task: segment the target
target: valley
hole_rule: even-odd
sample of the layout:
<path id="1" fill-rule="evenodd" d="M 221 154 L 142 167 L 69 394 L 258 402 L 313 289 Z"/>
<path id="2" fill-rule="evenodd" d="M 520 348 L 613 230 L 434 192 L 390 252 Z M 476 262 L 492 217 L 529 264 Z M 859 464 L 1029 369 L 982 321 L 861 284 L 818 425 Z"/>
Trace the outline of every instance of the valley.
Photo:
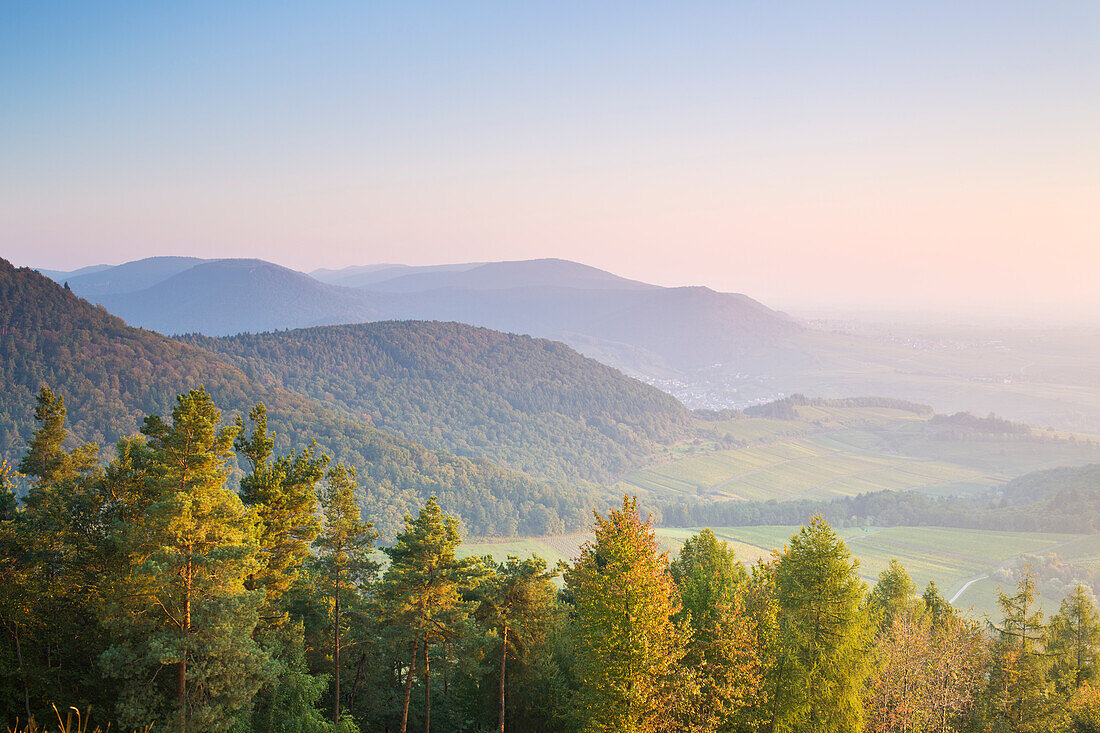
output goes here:
<path id="1" fill-rule="evenodd" d="M 390 571 L 389 541 L 406 542 L 413 511 L 446 513 L 458 561 L 501 573 L 511 557 L 544 559 L 550 567 L 577 568 L 597 516 L 634 516 L 625 496 L 656 521 L 650 546 L 676 560 L 707 527 L 746 566 L 779 557 L 807 526 L 834 537 L 859 565 L 845 569 L 863 596 L 900 563 L 920 591 L 933 581 L 946 601 L 974 624 L 1000 618 L 999 597 L 1033 578 L 1038 608 L 1051 615 L 1076 587 L 1100 588 L 1100 445 L 1090 362 L 1067 356 L 1068 342 L 1048 333 L 999 339 L 962 332 L 941 340 L 817 330 L 741 296 L 694 289 L 659 288 L 562 261 L 471 264 L 422 269 L 392 266 L 306 275 L 260 261 L 159 258 L 75 274 L 51 273 L 62 285 L 0 260 L 0 367 L 0 446 L 6 480 L 27 496 L 10 471 L 34 433 L 34 391 L 47 384 L 66 400 L 72 445 L 93 439 L 103 460 L 127 460 L 145 415 L 170 412 L 177 393 L 212 402 L 228 427 L 263 402 L 277 451 L 317 451 L 352 472 L 355 516 L 381 532 L 370 562 Z M 232 495 L 254 484 L 256 467 L 241 444 L 226 455 L 224 480 Z M 126 472 L 110 463 L 107 484 Z M 114 309 L 147 328 L 137 328 L 110 313 Z M 560 576 L 544 592 L 568 587 Z"/>

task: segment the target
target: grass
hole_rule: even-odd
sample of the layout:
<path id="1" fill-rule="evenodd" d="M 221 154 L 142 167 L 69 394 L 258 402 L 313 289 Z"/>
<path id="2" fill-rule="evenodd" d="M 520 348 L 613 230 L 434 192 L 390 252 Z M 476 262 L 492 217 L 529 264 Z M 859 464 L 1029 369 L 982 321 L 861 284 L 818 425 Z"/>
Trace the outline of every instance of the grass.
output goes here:
<path id="1" fill-rule="evenodd" d="M 57 728 L 39 724 L 33 719 L 26 723 L 22 723 L 17 719 L 14 726 L 5 726 L 5 730 L 9 733 L 59 733 L 108 733 L 111 726 L 109 724 L 106 730 L 97 725 L 94 729 L 90 728 L 90 708 L 83 712 L 72 706 L 61 712 L 55 705 L 51 707 L 57 720 Z M 139 732 L 142 733 L 150 733 L 153 729 L 153 725 L 149 724 Z"/>
<path id="2" fill-rule="evenodd" d="M 574 534 L 527 539 L 487 540 L 476 540 L 461 543 L 456 553 L 461 557 L 492 555 L 496 562 L 502 562 L 511 554 L 523 559 L 533 554 L 546 559 L 551 568 L 560 561 L 573 561 L 579 554 L 581 545 L 591 538 L 590 534 L 576 533 Z"/>

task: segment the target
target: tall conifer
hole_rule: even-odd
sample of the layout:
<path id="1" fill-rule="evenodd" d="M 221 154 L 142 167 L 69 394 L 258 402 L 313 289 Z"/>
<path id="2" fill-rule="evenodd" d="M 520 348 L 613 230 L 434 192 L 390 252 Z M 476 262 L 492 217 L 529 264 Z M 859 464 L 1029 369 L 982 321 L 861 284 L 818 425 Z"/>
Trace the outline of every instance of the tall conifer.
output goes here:
<path id="1" fill-rule="evenodd" d="M 263 599 L 263 591 L 247 591 L 243 582 L 257 567 L 256 518 L 225 485 L 236 428 L 219 428 L 220 414 L 203 388 L 179 396 L 169 424 L 151 415 L 142 428 L 152 450 L 146 474 L 156 496 L 140 520 L 126 527 L 124 543 L 131 565 L 129 585 L 115 609 L 114 622 L 120 641 L 105 653 L 102 661 L 105 671 L 120 678 L 122 690 L 118 713 L 123 724 L 137 727 L 173 719 L 178 731 L 213 731 L 229 729 L 247 710 L 254 694 L 270 672 L 268 659 L 251 637 Z"/>
<path id="2" fill-rule="evenodd" d="M 333 631 L 332 636 L 333 671 L 333 723 L 339 723 L 342 703 L 341 686 L 341 645 L 343 630 L 342 610 L 358 599 L 364 585 L 372 580 L 379 566 L 371 557 L 374 542 L 379 535 L 370 522 L 363 521 L 356 494 L 358 487 L 355 470 L 337 464 L 328 471 L 326 484 L 321 493 L 321 505 L 323 513 L 323 528 L 315 543 L 318 553 L 318 564 L 326 592 L 332 600 Z"/>
<path id="3" fill-rule="evenodd" d="M 283 619 L 282 598 L 297 577 L 300 566 L 310 556 L 310 544 L 317 537 L 320 527 L 317 512 L 318 499 L 316 487 L 324 476 L 329 457 L 318 452 L 315 445 L 287 456 L 272 458 L 274 435 L 267 430 L 267 411 L 264 403 L 257 403 L 248 414 L 254 429 L 246 435 L 244 421 L 238 417 L 234 447 L 244 455 L 249 464 L 249 472 L 241 479 L 239 492 L 243 502 L 256 511 L 260 521 L 259 545 L 261 549 L 260 566 L 246 584 L 252 588 L 262 588 L 266 593 L 265 621 L 270 624 Z"/>
<path id="4" fill-rule="evenodd" d="M 461 539 L 457 520 L 443 512 L 435 498 L 431 497 L 416 518 L 405 516 L 406 529 L 397 535 L 393 545 L 384 549 L 391 562 L 385 573 L 380 593 L 385 613 L 391 624 L 406 631 L 410 636 L 411 653 L 406 679 L 400 731 L 406 731 L 413 675 L 418 661 L 417 654 L 422 654 L 421 678 L 424 684 L 424 731 L 430 731 L 431 708 L 430 645 L 444 640 L 458 631 L 471 609 L 460 594 L 468 587 L 479 562 L 473 559 L 459 560 L 454 553 Z"/>
<path id="5" fill-rule="evenodd" d="M 1051 619 L 1047 632 L 1047 653 L 1052 661 L 1050 674 L 1058 694 L 1068 697 L 1087 683 L 1095 683 L 1100 669 L 1100 616 L 1097 612 L 1089 591 L 1083 585 L 1077 585 L 1073 591 L 1063 600 L 1059 612 Z"/>
<path id="6" fill-rule="evenodd" d="M 858 733 L 863 730 L 864 720 L 862 697 L 869 664 L 870 626 L 863 602 L 865 589 L 858 572 L 858 565 L 843 542 L 819 515 L 792 537 L 776 568 L 779 657 L 774 671 L 777 675 L 774 730 L 783 733 L 812 730 L 816 733 Z"/>

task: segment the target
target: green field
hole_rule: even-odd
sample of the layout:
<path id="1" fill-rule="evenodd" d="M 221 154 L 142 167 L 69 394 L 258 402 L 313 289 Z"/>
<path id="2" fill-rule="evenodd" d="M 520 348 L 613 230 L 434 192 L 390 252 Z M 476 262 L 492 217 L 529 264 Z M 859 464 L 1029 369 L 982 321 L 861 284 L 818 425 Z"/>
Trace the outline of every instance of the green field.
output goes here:
<path id="1" fill-rule="evenodd" d="M 693 498 L 743 500 L 779 500 L 832 498 L 882 490 L 919 490 L 937 493 L 967 493 L 1008 481 L 1009 475 L 985 472 L 928 458 L 899 455 L 880 449 L 864 447 L 869 441 L 865 432 L 844 430 L 830 433 L 694 455 L 636 471 L 615 485 L 616 492 L 667 498 Z"/>
<path id="2" fill-rule="evenodd" d="M 860 563 L 860 573 L 870 584 L 893 558 L 898 558 L 921 590 L 933 579 L 944 595 L 976 616 L 996 614 L 996 595 L 1000 584 L 992 577 L 999 568 L 1010 566 L 1023 554 L 1041 555 L 1052 552 L 1069 562 L 1100 562 L 1100 535 L 1079 535 L 991 531 L 934 527 L 842 528 L 838 532 Z M 573 534 L 564 536 L 502 541 L 476 541 L 460 545 L 461 556 L 492 554 L 498 562 L 510 555 L 524 557 L 537 553 L 554 566 L 559 560 L 570 561 L 578 555 L 581 545 L 592 535 Z M 782 549 L 799 527 L 792 526 L 713 527 L 716 535 L 730 544 L 742 562 L 750 564 L 770 555 L 774 549 Z M 658 528 L 657 537 L 662 547 L 674 555 L 698 529 Z M 1055 606 L 1060 599 L 1046 599 L 1045 607 Z"/>
<path id="3" fill-rule="evenodd" d="M 827 499 L 887 490 L 949 495 L 971 494 L 997 487 L 1014 477 L 1037 469 L 1100 461 L 1100 448 L 1088 436 L 1037 434 L 1027 437 L 975 434 L 932 424 L 928 416 L 899 409 L 872 407 L 839 407 L 828 405 L 797 406 L 798 419 L 786 420 L 759 417 L 697 422 L 694 437 L 665 449 L 654 464 L 630 474 L 611 487 L 611 495 L 636 494 L 644 501 L 709 499 L 726 501 Z M 1100 568 L 1100 536 L 1004 532 L 931 527 L 843 528 L 840 533 L 860 563 L 860 573 L 871 583 L 894 557 L 905 566 L 920 589 L 934 579 L 943 594 L 976 615 L 995 614 L 998 584 L 1024 555 L 1057 554 L 1061 561 L 1075 566 Z M 590 535 L 574 534 L 559 537 L 477 542 L 462 546 L 463 554 L 492 555 L 497 559 L 538 554 L 553 564 L 575 558 Z M 750 564 L 783 547 L 798 527 L 787 526 L 715 527 L 716 535 L 730 543 L 741 560 Z M 675 553 L 696 530 L 663 528 L 656 530 L 662 549 Z M 1049 598 L 1044 605 L 1056 605 L 1061 598 Z"/>
<path id="4" fill-rule="evenodd" d="M 696 437 L 665 449 L 647 466 L 625 476 L 611 487 L 614 494 L 633 494 L 656 500 L 714 500 L 753 501 L 838 498 L 885 490 L 914 491 L 938 495 L 967 495 L 996 487 L 1017 476 L 1040 469 L 1100 461 L 1100 446 L 1088 437 L 1038 432 L 1028 437 L 972 434 L 930 423 L 929 416 L 898 409 L 875 407 L 838 407 L 826 404 L 797 406 L 798 419 L 784 420 L 759 417 L 697 422 Z"/>
<path id="5" fill-rule="evenodd" d="M 558 536 L 526 539 L 486 540 L 467 542 L 459 546 L 457 554 L 462 557 L 492 555 L 497 562 L 504 561 L 510 554 L 524 559 L 533 554 L 545 558 L 550 566 L 554 566 L 559 561 L 570 561 L 576 558 L 583 543 L 592 537 L 591 535 L 578 533 Z"/>

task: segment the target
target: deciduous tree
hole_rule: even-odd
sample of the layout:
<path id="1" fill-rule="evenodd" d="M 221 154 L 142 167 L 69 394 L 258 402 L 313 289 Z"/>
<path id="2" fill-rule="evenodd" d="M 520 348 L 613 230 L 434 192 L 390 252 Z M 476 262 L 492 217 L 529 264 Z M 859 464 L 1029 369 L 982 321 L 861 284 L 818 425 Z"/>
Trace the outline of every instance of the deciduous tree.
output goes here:
<path id="1" fill-rule="evenodd" d="M 693 673 L 681 666 L 690 638 L 690 629 L 673 620 L 681 607 L 678 590 L 668 571 L 668 553 L 659 551 L 651 520 L 641 520 L 635 499 L 624 498 L 622 508 L 596 518 L 595 539 L 585 544 L 576 563 L 565 572 L 566 586 L 575 606 L 574 638 L 578 678 L 581 682 L 577 706 L 585 731 L 614 731 L 626 733 L 677 730 L 683 718 Z"/>

